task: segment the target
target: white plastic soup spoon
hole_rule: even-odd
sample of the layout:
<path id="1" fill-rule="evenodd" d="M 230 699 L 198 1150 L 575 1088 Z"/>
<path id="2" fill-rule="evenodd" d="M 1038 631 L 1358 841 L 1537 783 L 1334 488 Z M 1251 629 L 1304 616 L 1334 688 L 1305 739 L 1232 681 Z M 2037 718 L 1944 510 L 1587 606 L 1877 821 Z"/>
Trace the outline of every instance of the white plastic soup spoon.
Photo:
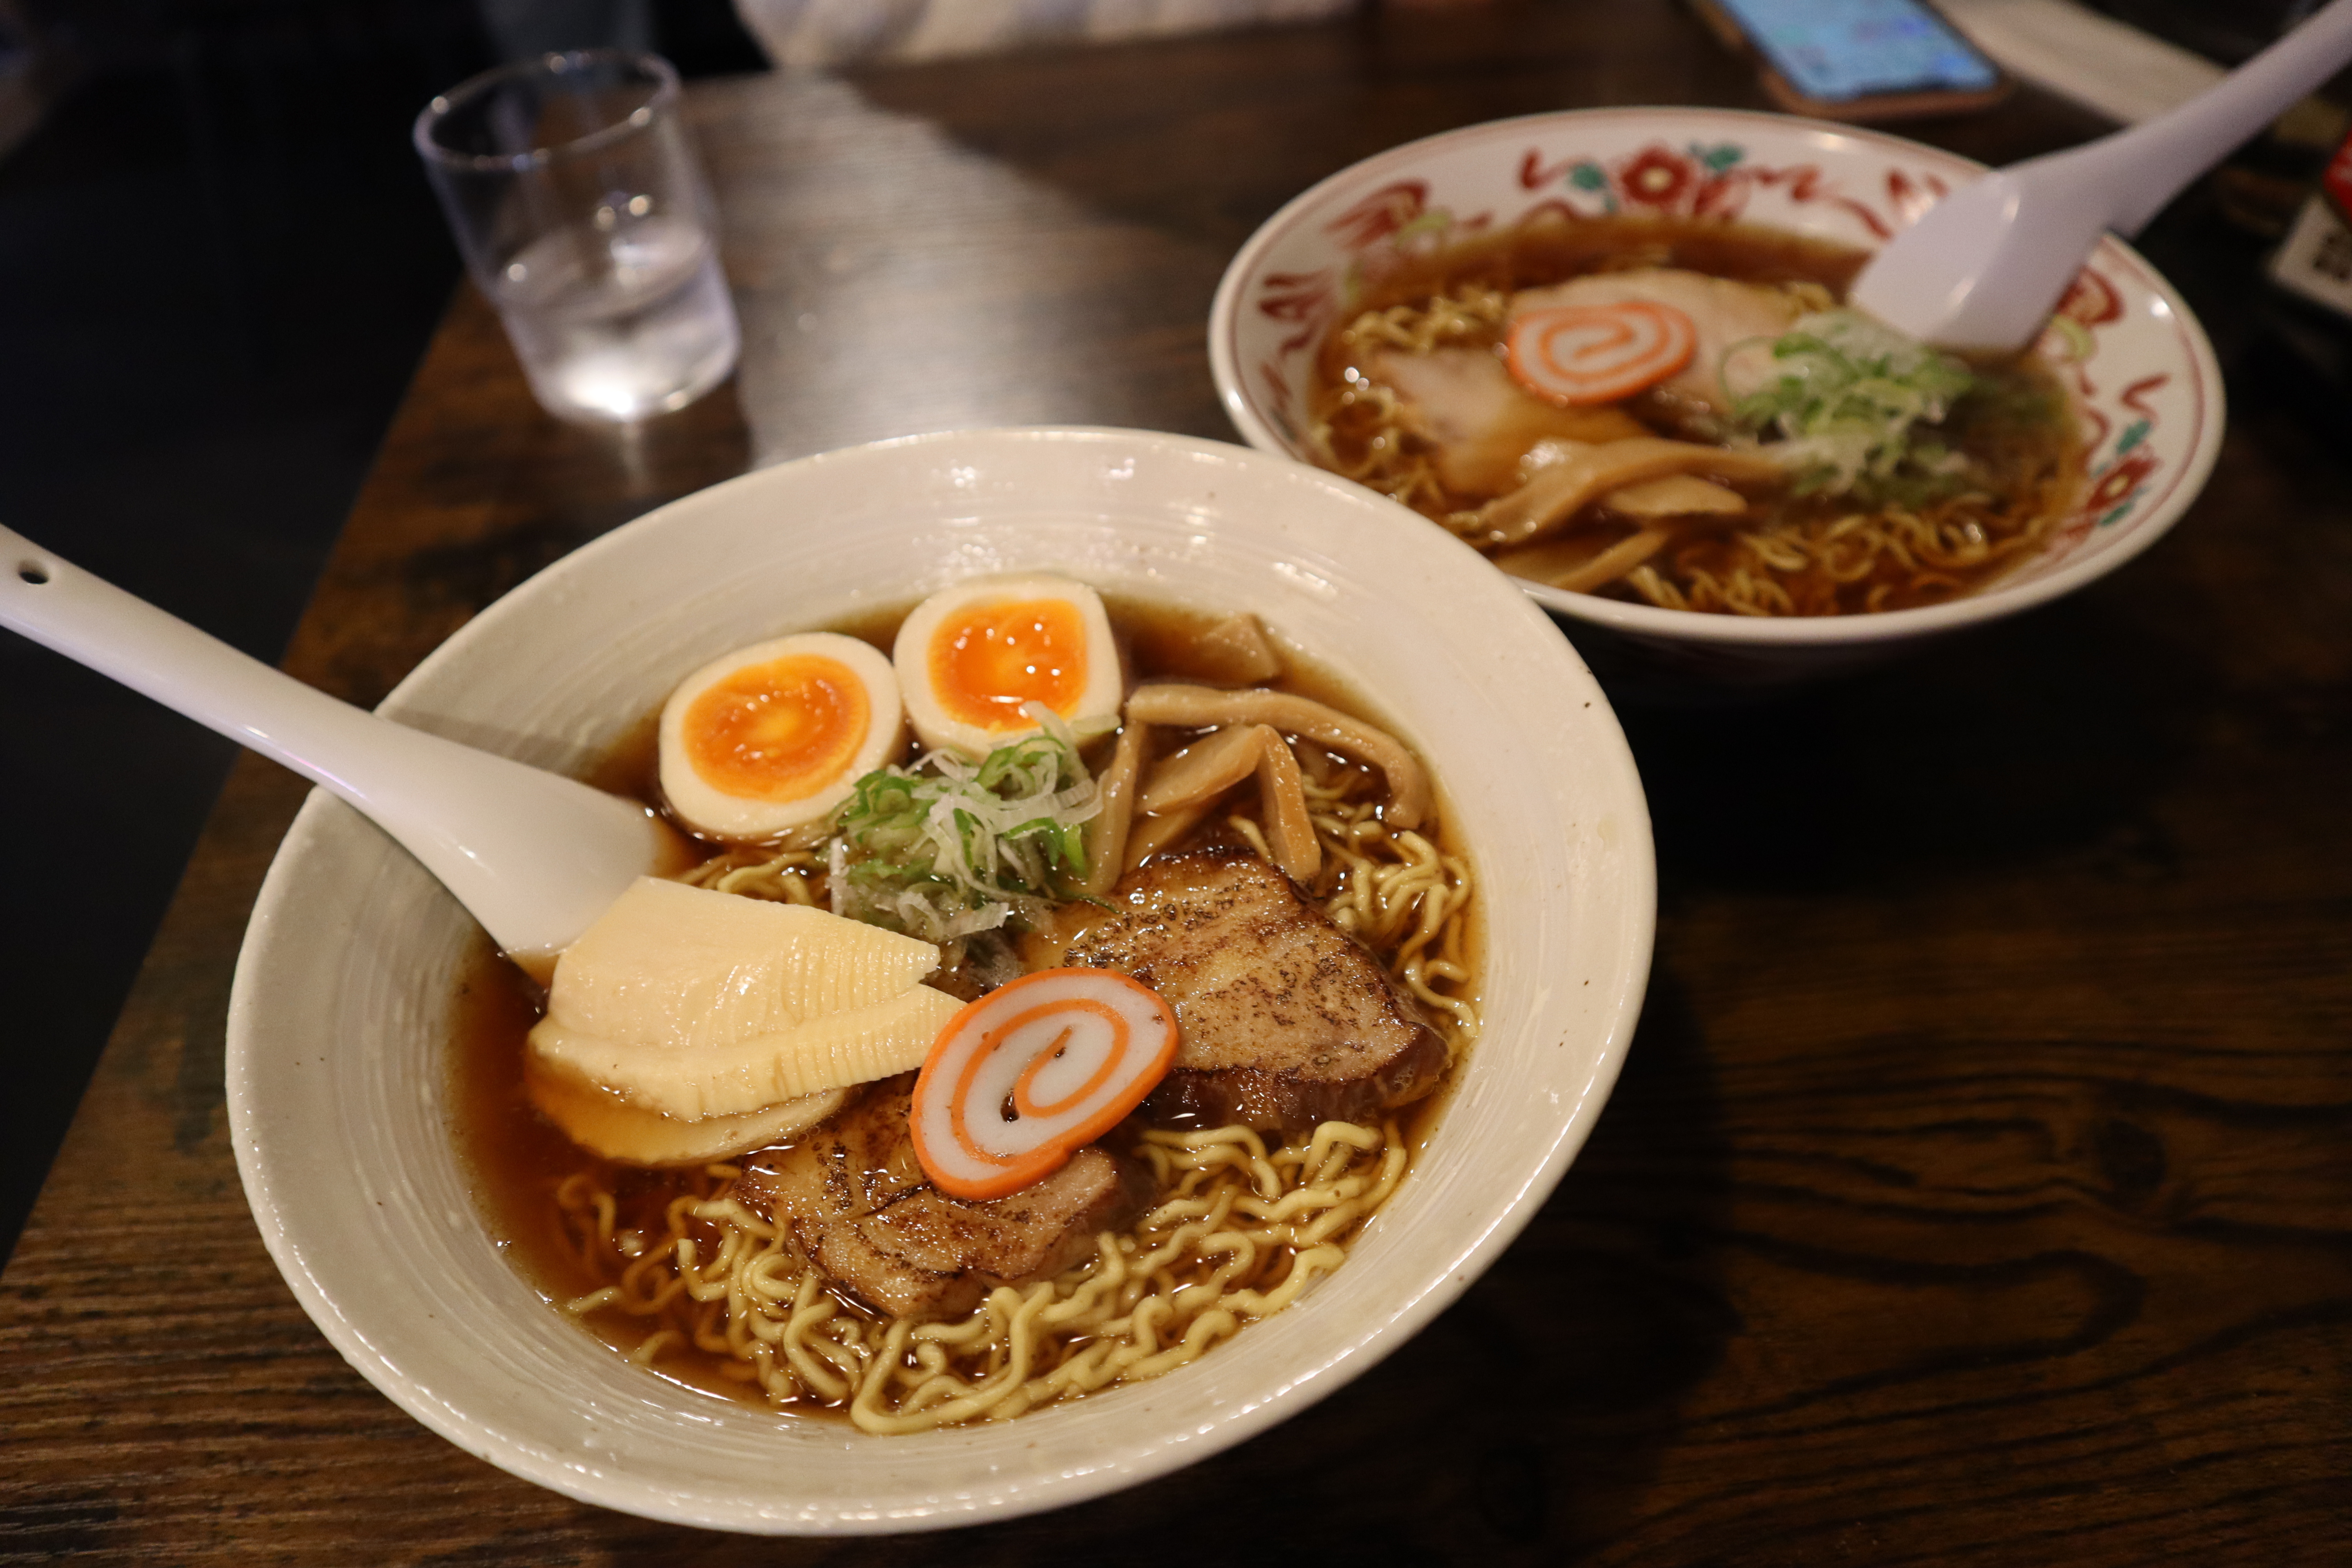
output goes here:
<path id="1" fill-rule="evenodd" d="M 679 838 L 646 808 L 566 778 L 388 721 L 327 696 L 0 528 L 0 624 L 117 680 L 310 778 L 363 813 L 418 858 L 474 915 L 503 951 L 529 967 L 538 967 L 587 928 L 636 877 L 678 865 Z"/>
<path id="2" fill-rule="evenodd" d="M 2151 121 L 2075 149 L 2012 165 L 1951 194 L 1885 247 L 1862 271 L 1850 292 L 1851 302 L 1914 338 L 1960 350 L 2011 351 L 2030 344 L 2104 230 L 2133 235 L 2191 180 L 2352 60 L 2352 0 L 2333 3 L 2202 94 Z"/>

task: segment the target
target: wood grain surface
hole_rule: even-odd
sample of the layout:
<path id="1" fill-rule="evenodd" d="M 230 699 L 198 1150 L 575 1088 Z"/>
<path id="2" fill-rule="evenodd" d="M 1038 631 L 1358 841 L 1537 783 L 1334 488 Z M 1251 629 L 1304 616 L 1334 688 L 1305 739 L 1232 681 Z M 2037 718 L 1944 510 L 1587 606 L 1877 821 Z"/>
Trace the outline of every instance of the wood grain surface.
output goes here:
<path id="1" fill-rule="evenodd" d="M 2213 329 L 2229 373 L 2233 426 L 2208 491 L 2171 540 L 2117 576 L 2045 611 L 1864 677 L 1765 705 L 1626 708 L 1657 824 L 1663 915 L 1651 995 L 1625 1075 L 1590 1143 L 1521 1240 L 1439 1321 L 1375 1370 L 1274 1432 L 1174 1476 L 1086 1506 L 947 1536 L 831 1542 L 748 1540 L 647 1523 L 541 1492 L 448 1447 L 371 1390 L 309 1325 L 266 1257 L 236 1184 L 222 1108 L 223 1014 L 242 921 L 302 786 L 248 758 L 223 798 L 0 1291 L 0 1562 L 806 1564 L 1060 1562 L 2317 1564 L 2352 1560 L 2352 421 L 2264 351 L 2252 314 L 2257 250 L 2188 201 L 2147 241 Z M 952 424 L 1083 420 L 1229 437 L 1207 376 L 1202 324 L 1223 259 L 1282 199 L 1361 154 L 1444 127 L 1549 107 L 1640 101 L 1759 102 L 1748 80 L 1667 0 L 1387 15 L 1310 28 L 814 79 L 746 79 L 696 89 L 691 106 L 725 208 L 748 354 L 730 388 L 629 438 L 557 425 L 535 410 L 486 307 L 465 293 L 435 342 L 287 662 L 305 680 L 368 703 L 484 604 L 562 552 L 654 505 L 760 461 Z M 1923 137 L 1998 162 L 2093 134 L 2088 118 L 2026 93 L 1992 115 L 1918 128 Z"/>

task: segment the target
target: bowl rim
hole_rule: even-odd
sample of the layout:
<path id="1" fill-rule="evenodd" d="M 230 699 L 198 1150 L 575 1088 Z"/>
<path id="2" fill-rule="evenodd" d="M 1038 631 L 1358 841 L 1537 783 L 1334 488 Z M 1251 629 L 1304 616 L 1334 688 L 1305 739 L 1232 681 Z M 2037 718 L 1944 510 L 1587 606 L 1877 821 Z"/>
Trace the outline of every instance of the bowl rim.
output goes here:
<path id="1" fill-rule="evenodd" d="M 2221 450 L 2227 417 L 2223 377 L 2202 324 L 2168 280 L 2124 239 L 2104 234 L 2092 254 L 2129 269 L 2170 313 L 2210 416 L 2203 419 L 2169 489 L 2129 534 L 2105 549 L 2025 583 L 1994 580 L 1977 591 L 1940 605 L 1852 616 L 1768 618 L 1669 609 L 1521 582 L 1523 593 L 1558 614 L 1643 638 L 1751 648 L 1854 647 L 1941 634 L 2007 616 L 2064 595 L 2129 562 L 2170 531 L 2201 491 Z M 1976 160 L 1913 140 L 1858 125 L 1751 110 L 1661 106 L 1622 106 L 1543 111 L 1459 127 L 1379 152 L 1334 172 L 1286 203 L 1256 229 L 1229 262 L 1213 298 L 1207 331 L 1212 373 L 1221 404 L 1245 442 L 1262 451 L 1300 463 L 1255 408 L 1240 367 L 1236 336 L 1243 292 L 1265 255 L 1332 193 L 1370 182 L 1461 143 L 1520 136 L 1538 127 L 1610 121 L 1689 126 L 1713 122 L 1814 134 L 1931 160 L 1980 177 L 1990 170 Z"/>
<path id="2" fill-rule="evenodd" d="M 937 1498 L 920 1517 L 840 1506 L 821 1519 L 761 1510 L 757 1502 L 677 1494 L 635 1477 L 593 1476 L 509 1434 L 500 1423 L 441 1400 L 372 1342 L 363 1321 L 310 1267 L 296 1230 L 278 1203 L 257 1102 L 266 1052 L 256 1034 L 267 1025 L 256 955 L 297 910 L 302 848 L 350 808 L 314 787 L 271 860 L 240 950 L 227 1011 L 226 1086 L 232 1143 L 242 1184 L 264 1243 L 304 1311 L 350 1365 L 404 1412 L 458 1447 L 560 1495 L 660 1521 L 732 1531 L 800 1535 L 860 1535 L 918 1531 L 994 1521 L 1088 1500 L 1194 1464 L 1287 1419 L 1378 1364 L 1451 1305 L 1523 1231 L 1587 1140 L 1619 1077 L 1643 1005 L 1654 946 L 1657 875 L 1646 800 L 1631 751 L 1600 689 L 1564 639 L 1560 644 L 1614 742 L 1594 762 L 1612 807 L 1623 809 L 1634 852 L 1623 858 L 1610 937 L 1619 953 L 1606 981 L 1617 1000 L 1591 1024 L 1594 1067 L 1574 1100 L 1561 1110 L 1540 1160 L 1517 1166 L 1490 1224 L 1432 1254 L 1409 1298 L 1386 1304 L 1380 1315 L 1213 1424 L 1164 1433 L 1084 1469 L 1013 1476 L 985 1494 Z M 1095 450 L 1142 445 L 1167 454 L 1277 466 L 1286 484 L 1304 478 L 1352 501 L 1372 493 L 1328 473 L 1221 441 L 1102 426 L 1022 426 L 934 432 L 864 444 L 753 470 L 666 503 L 569 553 L 492 604 L 431 651 L 378 707 L 389 718 L 407 711 L 429 671 L 465 658 L 468 631 L 530 613 L 529 600 L 560 589 L 590 562 L 677 508 L 718 504 L 729 493 L 774 484 L 779 470 L 877 460 L 904 449 L 981 443 L 1066 443 Z M 1559 631 L 1530 601 L 1513 596 L 1536 630 L 1555 640 Z M 1376 495 L 1416 526 L 1424 520 Z"/>

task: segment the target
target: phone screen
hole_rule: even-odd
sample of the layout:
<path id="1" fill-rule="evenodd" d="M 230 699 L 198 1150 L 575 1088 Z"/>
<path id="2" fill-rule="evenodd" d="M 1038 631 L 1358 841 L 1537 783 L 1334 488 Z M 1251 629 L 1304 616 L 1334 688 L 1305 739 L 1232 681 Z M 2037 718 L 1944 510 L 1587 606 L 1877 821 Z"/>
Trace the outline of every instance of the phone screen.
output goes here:
<path id="1" fill-rule="evenodd" d="M 1773 67 L 1804 97 L 1835 103 L 1885 93 L 1990 89 L 1999 80 L 1996 68 L 1939 17 L 1914 0 L 1714 0 L 1744 30 Z"/>

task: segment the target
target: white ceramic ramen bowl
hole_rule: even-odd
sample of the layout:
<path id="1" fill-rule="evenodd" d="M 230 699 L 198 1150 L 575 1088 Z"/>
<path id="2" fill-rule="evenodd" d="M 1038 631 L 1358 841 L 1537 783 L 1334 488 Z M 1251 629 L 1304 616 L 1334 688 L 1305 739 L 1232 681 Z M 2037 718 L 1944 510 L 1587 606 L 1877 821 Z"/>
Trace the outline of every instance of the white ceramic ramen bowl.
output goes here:
<path id="1" fill-rule="evenodd" d="M 493 1247 L 446 1126 L 454 984 L 476 933 L 458 904 L 373 826 L 324 794 L 304 805 L 269 872 L 242 952 L 230 1007 L 226 1090 L 237 1162 L 259 1229 L 304 1309 L 343 1355 L 383 1393 L 450 1441 L 514 1473 L 583 1500 L 659 1519 L 749 1532 L 879 1532 L 942 1527 L 1067 1504 L 1171 1470 L 1263 1430 L 1370 1368 L 1448 1304 L 1515 1237 L 1586 1137 L 1613 1081 L 1642 999 L 1654 924 L 1654 868 L 1644 798 L 1620 730 L 1592 679 L 1538 609 L 1469 550 L 1393 504 L 1321 473 L 1234 447 L 1135 432 L 1034 429 L 933 436 L 821 456 L 751 474 L 667 506 L 561 561 L 473 620 L 397 688 L 384 713 L 541 764 L 574 770 L 617 744 L 683 675 L 732 647 L 898 605 L 976 573 L 1043 568 L 1162 602 L 1256 612 L 1281 640 L 1334 668 L 1432 763 L 1486 906 L 1485 1029 L 1416 1168 L 1341 1268 L 1289 1309 L 1163 1378 L 976 1428 L 890 1437 L 688 1393 L 631 1365 L 542 1300 Z"/>
<path id="2" fill-rule="evenodd" d="M 1254 235 L 1230 264 L 1214 300 L 1208 335 L 1213 371 L 1227 412 L 1247 442 L 1262 450 L 1308 461 L 1307 383 L 1318 344 L 1351 310 L 1363 280 L 1399 261 L 1552 210 L 1584 216 L 1640 212 L 1747 223 L 1870 248 L 1916 219 L 1943 192 L 1980 176 L 1982 166 L 1948 153 L 1874 132 L 1761 113 L 1684 108 L 1563 111 L 1474 126 L 1397 147 L 1339 172 L 1289 203 Z M 2108 237 L 2090 258 L 2038 347 L 2072 394 L 2088 448 L 2086 491 L 2042 552 L 1969 596 L 1930 607 L 1834 618 L 1767 619 L 1684 612 L 1526 583 L 1524 591 L 1562 618 L 1610 631 L 1658 667 L 1728 683 L 1771 684 L 1874 661 L 1920 640 L 1997 619 L 2063 595 L 2113 570 L 2154 542 L 2188 508 L 2210 471 L 2224 426 L 2221 381 L 2206 335 L 2173 289 L 2126 244 Z"/>

